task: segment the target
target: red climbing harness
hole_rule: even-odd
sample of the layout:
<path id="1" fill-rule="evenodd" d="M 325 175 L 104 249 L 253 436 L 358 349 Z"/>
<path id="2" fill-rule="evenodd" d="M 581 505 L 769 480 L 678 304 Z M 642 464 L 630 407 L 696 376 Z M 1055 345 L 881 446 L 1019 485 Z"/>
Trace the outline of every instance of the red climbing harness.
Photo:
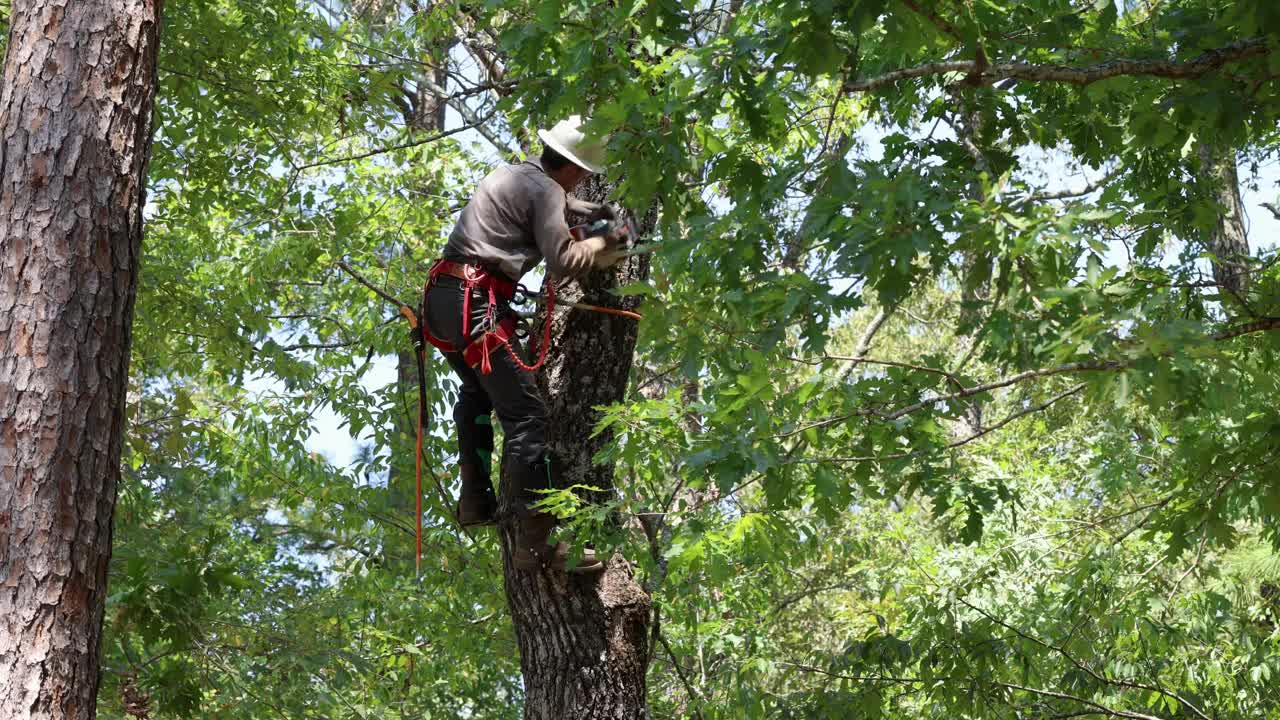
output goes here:
<path id="1" fill-rule="evenodd" d="M 487 330 L 462 350 L 464 361 L 485 375 L 492 371 L 489 355 L 500 346 L 505 347 L 517 366 L 527 371 L 535 371 L 545 363 L 550 343 L 551 321 L 556 303 L 554 283 L 547 282 L 545 296 L 529 292 L 508 279 L 493 274 L 476 265 L 440 259 L 433 265 L 424 288 L 422 305 L 418 313 L 364 278 L 344 261 L 338 261 L 338 265 L 361 283 L 388 301 L 397 305 L 410 327 L 417 365 L 419 405 L 415 459 L 415 564 L 419 578 L 421 574 L 423 519 L 422 506 L 423 442 L 429 419 L 425 366 L 425 341 L 445 352 L 457 352 L 452 344 L 431 334 L 425 321 L 426 294 L 440 275 L 447 275 L 460 279 L 464 290 L 462 326 L 463 337 L 470 337 L 470 297 L 472 290 L 488 291 L 489 303 L 485 320 Z M 537 363 L 531 365 L 524 363 L 511 345 L 511 339 L 516 336 L 515 315 L 508 314 L 494 323 L 496 300 L 512 301 L 518 291 L 526 298 L 545 302 L 547 307 Z M 571 302 L 562 304 L 567 307 L 613 315 L 639 321 L 640 314 L 627 310 Z M 431 473 L 442 508 L 448 505 L 448 496 L 436 475 Z"/>
<path id="2" fill-rule="evenodd" d="M 464 362 L 482 374 L 489 374 L 492 370 L 490 356 L 493 351 L 501 347 L 506 349 L 517 366 L 523 370 L 532 372 L 541 368 L 545 362 L 550 343 L 551 321 L 555 306 L 554 283 L 546 282 L 547 306 L 537 362 L 528 365 L 519 356 L 510 342 L 517 336 L 516 317 L 512 313 L 495 320 L 495 308 L 499 299 L 510 302 L 514 297 L 518 286 L 513 282 L 488 271 L 478 265 L 439 259 L 432 265 L 424 290 L 422 308 L 426 308 L 426 295 L 439 276 L 446 275 L 461 280 L 463 293 L 462 318 L 462 337 L 470 337 L 470 303 L 472 291 L 477 289 L 489 293 L 484 331 L 461 351 Z M 446 353 L 460 351 L 453 344 L 430 333 L 425 321 L 420 325 L 424 340 Z"/>

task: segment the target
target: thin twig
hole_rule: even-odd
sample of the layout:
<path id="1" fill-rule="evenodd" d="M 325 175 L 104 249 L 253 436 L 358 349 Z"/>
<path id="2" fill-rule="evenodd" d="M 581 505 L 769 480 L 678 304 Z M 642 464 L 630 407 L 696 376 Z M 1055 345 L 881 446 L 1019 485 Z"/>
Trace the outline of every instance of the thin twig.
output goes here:
<path id="1" fill-rule="evenodd" d="M 354 269 L 344 261 L 340 260 L 335 263 L 339 268 L 346 272 L 359 282 L 374 292 L 387 302 L 400 307 L 411 307 L 411 306 L 385 291 L 375 285 Z"/>
<path id="2" fill-rule="evenodd" d="M 659 633 L 658 638 L 659 641 L 669 656 L 678 676 L 685 688 L 691 700 L 695 705 L 700 703 L 701 695 L 695 691 L 685 674 L 683 669 L 667 641 L 664 634 Z M 695 716 L 701 719 L 703 717 L 699 708 L 694 706 L 693 711 Z"/>
<path id="3" fill-rule="evenodd" d="M 469 123 L 455 128 L 430 135 L 411 141 L 391 146 L 376 149 L 352 155 L 322 160 L 298 166 L 296 170 L 300 171 L 312 168 L 344 163 L 363 159 L 400 150 L 407 149 L 434 142 L 459 133 L 472 129 L 477 126 Z M 488 117 L 480 122 L 488 121 Z"/>

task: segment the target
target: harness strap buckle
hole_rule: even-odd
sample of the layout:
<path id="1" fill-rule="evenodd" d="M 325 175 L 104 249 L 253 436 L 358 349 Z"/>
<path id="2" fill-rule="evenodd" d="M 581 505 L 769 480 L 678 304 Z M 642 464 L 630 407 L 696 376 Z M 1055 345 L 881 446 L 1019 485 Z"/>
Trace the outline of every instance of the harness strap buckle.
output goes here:
<path id="1" fill-rule="evenodd" d="M 515 305 L 537 296 L 516 282 L 489 271 L 481 265 L 463 262 L 456 262 L 441 258 L 432 265 L 424 288 L 422 308 L 426 308 L 426 294 L 440 275 L 448 275 L 462 280 L 462 331 L 464 339 L 472 336 L 470 317 L 471 293 L 475 291 L 486 291 L 488 301 L 485 316 L 478 324 L 479 335 L 460 349 L 429 332 L 426 321 L 420 323 L 421 334 L 425 340 L 443 352 L 461 352 L 465 363 L 482 374 L 488 374 L 493 370 L 490 356 L 495 350 L 504 349 L 518 368 L 530 372 L 538 370 L 545 363 L 551 328 L 549 317 L 554 308 L 554 286 L 548 285 L 548 321 L 544 322 L 543 336 L 537 362 L 531 365 L 523 361 L 512 346 L 512 340 L 528 337 L 527 330 L 522 333 L 512 312 L 497 313 L 500 298 L 504 303 L 512 303 L 518 293 L 522 297 Z M 477 300 L 486 297 L 478 294 Z"/>

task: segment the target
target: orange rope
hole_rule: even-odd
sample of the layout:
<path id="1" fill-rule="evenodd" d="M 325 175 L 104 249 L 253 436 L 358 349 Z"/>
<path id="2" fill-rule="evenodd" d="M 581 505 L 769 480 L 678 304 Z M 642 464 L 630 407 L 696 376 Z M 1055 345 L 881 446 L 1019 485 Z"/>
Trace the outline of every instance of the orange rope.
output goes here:
<path id="1" fill-rule="evenodd" d="M 581 303 L 561 303 L 570 308 L 619 316 L 639 321 L 642 320 L 642 315 L 638 313 L 631 311 Z"/>
<path id="2" fill-rule="evenodd" d="M 415 481 L 415 568 L 416 576 L 420 578 L 421 574 L 423 526 L 422 515 L 422 475 L 423 437 L 422 410 L 420 407 L 417 422 L 417 435 L 415 457 L 416 474 Z"/>
<path id="3" fill-rule="evenodd" d="M 569 302 L 561 300 L 557 301 L 554 297 L 554 286 L 548 282 L 549 294 L 526 292 L 525 296 L 536 302 L 548 304 L 552 307 L 557 304 L 568 308 L 613 315 L 638 321 L 643 319 L 641 314 L 633 311 L 613 308 L 583 303 Z"/>

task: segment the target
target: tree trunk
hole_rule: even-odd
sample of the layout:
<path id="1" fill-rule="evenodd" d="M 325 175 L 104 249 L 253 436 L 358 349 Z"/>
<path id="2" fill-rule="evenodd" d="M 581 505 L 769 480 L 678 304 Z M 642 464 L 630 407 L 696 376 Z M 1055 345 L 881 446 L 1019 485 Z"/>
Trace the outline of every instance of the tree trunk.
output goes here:
<path id="1" fill-rule="evenodd" d="M 1249 280 L 1247 259 L 1249 255 L 1248 239 L 1244 221 L 1245 214 L 1240 194 L 1237 166 L 1233 150 L 1214 147 L 1207 143 L 1201 143 L 1197 149 L 1201 164 L 1198 179 L 1204 190 L 1220 208 L 1215 226 L 1209 238 L 1208 247 L 1215 257 L 1212 265 L 1215 282 L 1227 293 L 1240 296 L 1246 291 Z"/>
<path id="2" fill-rule="evenodd" d="M 647 719 L 646 676 L 651 599 L 634 579 L 628 562 L 618 555 L 609 560 L 604 574 L 580 577 L 546 571 L 524 572 L 512 566 L 510 527 L 502 529 L 505 587 L 519 645 L 526 693 L 525 720 Z M 593 464 L 592 457 L 611 439 L 607 434 L 591 437 L 599 415 L 593 408 L 624 399 L 639 328 L 634 320 L 564 308 L 555 313 L 552 347 L 539 381 L 549 405 L 548 442 L 560 487 L 581 483 L 604 489 L 606 498 L 613 496 L 613 467 Z M 620 299 L 607 293 L 608 288 L 648 278 L 648 256 L 636 256 L 611 271 L 597 271 L 581 281 L 559 282 L 556 293 L 563 299 L 635 310 L 639 299 Z M 582 197 L 599 201 L 604 195 L 604 187 L 597 185 Z M 513 484 L 504 481 L 504 505 L 512 501 L 505 491 Z M 646 233 L 654 224 L 651 216 L 643 229 Z"/>
<path id="3" fill-rule="evenodd" d="M 982 136 L 985 125 L 985 118 L 975 99 L 962 96 L 956 96 L 961 104 L 956 123 L 952 126 L 960 143 L 973 160 L 973 173 L 967 189 L 967 198 L 975 202 L 983 203 L 987 200 L 981 177 L 984 173 L 991 176 L 991 166 L 982 145 Z M 986 304 L 990 296 L 992 257 L 972 247 L 962 255 L 964 280 L 961 290 L 962 316 L 968 315 L 969 319 L 975 319 L 976 308 Z M 966 402 L 964 421 L 955 424 L 954 431 L 957 440 L 982 432 L 984 420 L 984 406 L 978 399 L 970 398 Z M 981 335 L 981 330 L 977 330 L 971 337 L 971 342 L 976 343 Z M 961 368 L 957 367 L 953 370 L 958 373 Z"/>
<path id="4" fill-rule="evenodd" d="M 150 145 L 160 10 L 159 0 L 16 0 L 13 5 L 0 102 L 0 178 L 4 178 L 0 199 L 0 718 L 78 720 L 94 717 L 113 512 L 119 474 L 131 331 L 142 226 L 143 186 Z"/>

